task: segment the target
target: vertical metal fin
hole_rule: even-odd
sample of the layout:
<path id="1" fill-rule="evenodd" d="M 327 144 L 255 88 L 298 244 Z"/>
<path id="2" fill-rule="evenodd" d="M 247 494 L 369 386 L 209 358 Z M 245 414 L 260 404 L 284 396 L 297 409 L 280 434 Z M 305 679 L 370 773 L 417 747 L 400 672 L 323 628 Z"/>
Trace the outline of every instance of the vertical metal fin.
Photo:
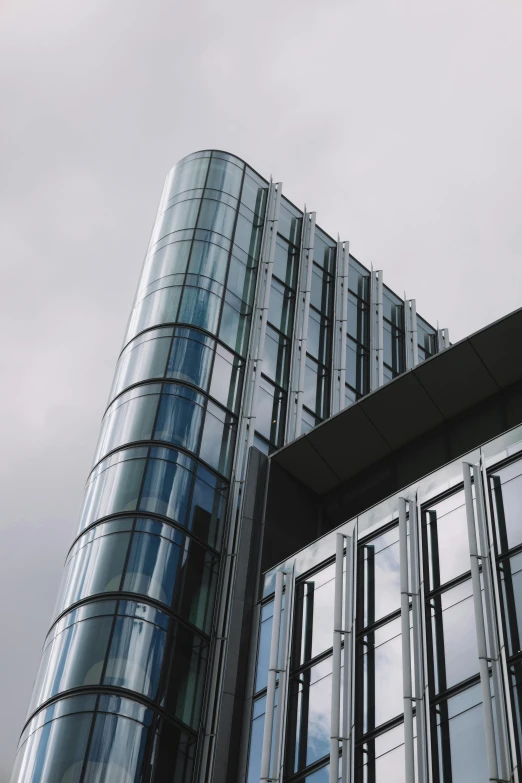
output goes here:
<path id="1" fill-rule="evenodd" d="M 370 359 L 371 363 L 370 372 L 370 391 L 373 391 L 383 385 L 384 378 L 383 367 L 383 277 L 382 270 L 373 270 L 373 266 L 370 275 Z"/>
<path id="2" fill-rule="evenodd" d="M 410 369 L 414 367 L 418 364 L 418 348 L 416 304 L 416 299 L 404 300 L 405 340 L 405 349 L 406 369 Z"/>
<path id="3" fill-rule="evenodd" d="M 494 781 L 498 780 L 498 773 L 494 729 L 493 713 L 489 673 L 487 647 L 482 603 L 479 561 L 475 522 L 475 512 L 471 479 L 474 466 L 463 461 L 464 487 L 472 583 L 480 677 L 482 693 L 486 749 L 489 780 Z M 476 495 L 479 496 L 479 487 L 476 487 Z"/>
<path id="4" fill-rule="evenodd" d="M 414 758 L 413 705 L 413 699 L 411 669 L 410 631 L 409 614 L 409 582 L 408 553 L 407 500 L 399 497 L 399 532 L 400 566 L 401 618 L 402 646 L 402 662 L 404 713 L 405 761 L 405 783 L 415 783 Z"/>
<path id="5" fill-rule="evenodd" d="M 349 259 L 349 242 L 341 242 L 338 238 L 336 252 L 336 265 L 334 309 L 333 344 L 333 366 L 331 390 L 331 415 L 335 414 L 345 407 L 346 359 L 346 349 L 348 309 L 348 281 Z"/>

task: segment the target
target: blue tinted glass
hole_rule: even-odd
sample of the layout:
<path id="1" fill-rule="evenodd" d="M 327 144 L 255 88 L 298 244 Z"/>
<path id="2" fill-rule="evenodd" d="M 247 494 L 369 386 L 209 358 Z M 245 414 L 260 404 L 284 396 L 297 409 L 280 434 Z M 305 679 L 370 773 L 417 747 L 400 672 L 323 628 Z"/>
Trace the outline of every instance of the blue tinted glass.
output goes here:
<path id="1" fill-rule="evenodd" d="M 242 301 L 251 306 L 255 290 L 256 274 L 256 266 L 254 265 L 245 263 L 233 255 L 230 262 L 230 269 L 227 284 L 227 288 Z"/>
<path id="2" fill-rule="evenodd" d="M 148 295 L 138 303 L 132 312 L 125 340 L 125 344 L 136 335 L 142 331 L 150 327 L 167 323 L 172 323 L 176 321 L 181 293 L 181 286 L 177 285 L 173 287 L 162 288 Z"/>
<path id="3" fill-rule="evenodd" d="M 175 241 L 154 249 L 148 254 L 140 280 L 138 291 L 141 291 L 155 281 L 169 275 L 182 274 L 186 271 L 189 254 L 191 246 L 191 242 L 187 240 Z"/>
<path id="4" fill-rule="evenodd" d="M 253 259 L 257 261 L 259 257 L 262 235 L 261 225 L 257 221 L 254 214 L 242 207 L 238 216 L 234 237 L 234 243 L 245 252 Z"/>
<path id="5" fill-rule="evenodd" d="M 159 218 L 154 228 L 151 240 L 151 245 L 163 237 L 167 235 L 183 229 L 195 228 L 200 203 L 200 199 L 191 199 L 170 206 Z"/>
<path id="6" fill-rule="evenodd" d="M 157 626 L 137 618 L 130 618 L 118 617 L 115 624 L 105 673 L 103 680 L 104 684 L 114 686 L 126 688 L 142 694 L 152 699 L 156 698 L 159 679 L 161 671 L 166 639 L 166 632 Z"/>
<path id="7" fill-rule="evenodd" d="M 177 329 L 175 335 L 167 366 L 166 376 L 170 378 L 174 378 L 192 383 L 206 391 L 208 387 L 211 369 L 213 341 L 194 330 L 184 329 Z"/>
<path id="8" fill-rule="evenodd" d="M 270 295 L 268 318 L 271 324 L 284 333 L 290 336 L 293 322 L 293 316 L 294 294 L 292 290 L 281 284 L 276 280 L 272 280 Z"/>
<path id="9" fill-rule="evenodd" d="M 232 456 L 235 443 L 236 422 L 233 417 L 225 413 L 217 406 L 210 402 L 208 402 L 200 449 L 200 457 L 212 467 L 227 476 L 231 469 Z"/>
<path id="10" fill-rule="evenodd" d="M 138 783 L 142 778 L 141 768 L 147 735 L 147 728 L 140 723 L 118 716 L 101 713 L 97 715 L 93 734 L 89 749 L 84 780 L 93 783 Z"/>
<path id="11" fill-rule="evenodd" d="M 217 333 L 217 329 L 221 302 L 221 298 L 212 292 L 203 289 L 190 286 L 186 286 L 184 290 L 178 320 L 182 323 L 192 324 L 200 327 L 212 333 Z"/>
<path id="12" fill-rule="evenodd" d="M 95 458 L 95 463 L 106 454 L 122 445 L 137 441 L 150 439 L 159 397 L 156 391 L 160 387 L 154 384 L 140 387 L 132 390 L 116 400 L 107 413 L 103 420 L 98 447 Z"/>
<path id="13" fill-rule="evenodd" d="M 198 229 L 209 230 L 222 235 L 228 238 L 232 237 L 233 230 L 236 212 L 233 208 L 221 202 L 206 198 L 201 200 L 201 210 L 197 222 Z"/>
<path id="14" fill-rule="evenodd" d="M 145 463 L 145 459 L 133 459 L 118 463 L 102 470 L 88 485 L 81 514 L 80 529 L 83 529 L 96 520 L 102 518 L 118 511 L 128 511 L 136 509 Z"/>
<path id="15" fill-rule="evenodd" d="M 258 216 L 263 216 L 265 211 L 266 199 L 268 188 L 268 183 L 261 181 L 256 175 L 252 175 L 247 171 L 244 180 L 241 199 L 242 203 Z"/>
<path id="16" fill-rule="evenodd" d="M 243 363 L 229 352 L 221 346 L 217 346 L 213 369 L 210 391 L 210 395 L 225 406 L 230 410 L 237 412 L 241 400 L 241 396 L 243 379 Z"/>
<path id="17" fill-rule="evenodd" d="M 265 375 L 281 386 L 286 388 L 288 380 L 290 341 L 267 325 L 265 338 L 264 351 L 262 370 Z"/>
<path id="18" fill-rule="evenodd" d="M 221 539 L 226 503 L 225 495 L 216 487 L 216 482 L 208 471 L 198 468 L 198 475 L 195 480 L 188 523 L 187 527 L 202 540 L 207 541 L 211 546 L 218 547 Z"/>
<path id="19" fill-rule="evenodd" d="M 277 277 L 284 283 L 294 288 L 296 284 L 298 255 L 298 251 L 281 237 L 277 235 L 275 249 L 273 274 Z"/>
<path id="20" fill-rule="evenodd" d="M 169 678 L 168 686 L 164 695 L 162 693 L 164 709 L 178 719 L 191 726 L 197 726 L 200 717 L 203 692 L 204 688 L 207 653 L 207 647 L 205 642 L 182 626 L 177 624 L 171 654 L 171 660 L 176 675 Z"/>
<path id="21" fill-rule="evenodd" d="M 347 330 L 349 335 L 364 346 L 368 346 L 369 342 L 369 313 L 368 306 L 360 299 L 349 293 L 348 296 L 348 317 Z"/>
<path id="22" fill-rule="evenodd" d="M 349 276 L 348 280 L 349 290 L 367 302 L 369 298 L 369 281 L 370 273 L 350 255 L 349 262 Z"/>
<path id="23" fill-rule="evenodd" d="M 250 324 L 249 311 L 240 301 L 228 291 L 224 302 L 219 334 L 220 339 L 233 350 L 241 355 L 245 355 L 248 343 Z"/>
<path id="24" fill-rule="evenodd" d="M 153 378 L 163 378 L 171 341 L 172 329 L 159 329 L 146 333 L 141 337 L 132 342 L 125 350 L 119 359 L 109 400 L 112 399 L 124 389 L 140 381 Z"/>
<path id="25" fill-rule="evenodd" d="M 12 783 L 56 783 L 61 780 L 70 783 L 79 783 L 93 716 L 88 712 L 59 718 L 46 724 L 33 733 L 19 749 L 11 779 Z"/>
<path id="26" fill-rule="evenodd" d="M 299 211 L 284 199 L 282 199 L 280 206 L 278 223 L 277 228 L 278 232 L 286 239 L 294 245 L 299 246 L 301 235 L 302 216 Z"/>
<path id="27" fill-rule="evenodd" d="M 224 160 L 212 157 L 206 187 L 226 192 L 237 198 L 239 197 L 243 171 L 238 165 Z"/>
<path id="28" fill-rule="evenodd" d="M 171 171 L 168 178 L 166 189 L 165 198 L 170 198 L 175 195 L 193 188 L 202 188 L 205 183 L 210 158 L 202 156 L 178 163 Z"/>
<path id="29" fill-rule="evenodd" d="M 161 459 L 150 459 L 146 471 L 140 503 L 140 509 L 160 514 L 166 516 L 182 525 L 186 522 L 187 511 L 192 477 L 192 472 L 174 462 Z"/>
<path id="30" fill-rule="evenodd" d="M 351 339 L 347 337 L 346 358 L 346 382 L 352 386 L 359 395 L 366 394 L 369 389 L 369 355 L 367 351 L 362 348 Z"/>
<path id="31" fill-rule="evenodd" d="M 201 396 L 187 389 L 177 388 L 168 389 L 162 394 L 154 431 L 154 440 L 163 440 L 186 448 L 190 451 L 196 451 L 198 442 L 201 423 L 203 416 L 203 409 L 200 403 Z"/>
<path id="32" fill-rule="evenodd" d="M 191 273 L 208 277 L 219 282 L 224 283 L 227 271 L 228 257 L 228 252 L 217 245 L 211 243 L 194 240 L 190 258 L 189 271 Z"/>

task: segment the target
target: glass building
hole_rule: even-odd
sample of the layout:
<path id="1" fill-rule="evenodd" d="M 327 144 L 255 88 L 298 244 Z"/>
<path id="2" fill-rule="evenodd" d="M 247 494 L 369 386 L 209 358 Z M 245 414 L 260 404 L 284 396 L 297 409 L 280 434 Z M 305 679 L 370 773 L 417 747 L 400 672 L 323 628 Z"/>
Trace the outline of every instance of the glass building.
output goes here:
<path id="1" fill-rule="evenodd" d="M 415 300 L 402 300 L 384 285 L 381 270 L 368 270 L 349 254 L 348 242 L 335 241 L 315 224 L 315 214 L 298 209 L 282 195 L 281 184 L 266 181 L 234 155 L 205 150 L 183 159 L 167 177 L 86 487 L 78 534 L 72 545 L 17 754 L 12 783 L 287 783 L 443 783 L 517 781 L 520 725 L 518 616 L 522 603 L 517 564 L 522 555 L 522 366 L 517 361 L 522 323 L 520 312 L 451 347 L 446 330 L 434 329 L 417 314 Z"/>

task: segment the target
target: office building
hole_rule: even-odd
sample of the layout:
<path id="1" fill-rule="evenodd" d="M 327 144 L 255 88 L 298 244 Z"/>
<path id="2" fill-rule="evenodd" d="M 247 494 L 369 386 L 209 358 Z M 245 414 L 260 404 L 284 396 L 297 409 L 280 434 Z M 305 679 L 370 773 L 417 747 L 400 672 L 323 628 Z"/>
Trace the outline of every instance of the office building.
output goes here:
<path id="1" fill-rule="evenodd" d="M 183 158 L 167 178 L 87 483 L 78 534 L 72 545 L 15 764 L 12 783 L 87 783 L 277 781 L 393 783 L 516 780 L 518 745 L 517 555 L 522 546 L 522 520 L 517 523 L 517 456 L 522 414 L 517 340 L 522 324 L 519 312 L 450 348 L 447 330 L 433 328 L 417 314 L 415 300 L 402 300 L 384 285 L 381 270 L 368 270 L 349 254 L 348 242 L 335 241 L 315 224 L 315 214 L 298 209 L 282 195 L 280 183 L 268 182 L 233 155 L 208 150 Z"/>

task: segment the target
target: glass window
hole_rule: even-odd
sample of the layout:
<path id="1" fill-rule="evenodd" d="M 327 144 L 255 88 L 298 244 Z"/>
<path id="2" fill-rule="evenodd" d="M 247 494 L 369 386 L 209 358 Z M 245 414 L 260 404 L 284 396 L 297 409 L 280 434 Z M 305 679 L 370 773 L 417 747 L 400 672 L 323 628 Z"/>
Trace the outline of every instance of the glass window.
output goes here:
<path id="1" fill-rule="evenodd" d="M 241 355 L 245 355 L 248 343 L 250 324 L 250 309 L 228 290 L 225 296 L 222 314 L 219 334 L 220 340 Z"/>
<path id="2" fill-rule="evenodd" d="M 330 746 L 330 730 L 332 671 L 332 657 L 329 658 L 291 678 L 289 686 L 288 747 L 286 760 L 288 777 L 329 754 Z"/>
<path id="3" fill-rule="evenodd" d="M 84 529 L 94 521 L 114 513 L 135 510 L 137 505 L 145 465 L 146 449 L 129 449 L 114 455 L 100 464 L 92 474 L 86 489 L 85 497 L 80 518 L 80 530 Z"/>
<path id="4" fill-rule="evenodd" d="M 269 665 L 269 661 L 274 605 L 272 601 L 262 606 L 261 612 L 261 620 L 258 643 L 257 664 L 256 672 L 255 691 L 257 692 L 267 687 L 267 681 Z"/>
<path id="5" fill-rule="evenodd" d="M 403 713 L 402 652 L 401 619 L 398 618 L 359 638 L 357 644 L 357 667 L 356 682 L 360 692 L 356 698 L 358 705 L 358 729 L 360 734 L 370 731 Z"/>
<path id="6" fill-rule="evenodd" d="M 356 341 L 365 346 L 369 346 L 369 308 L 362 300 L 348 292 L 348 319 L 347 330 L 349 335 Z"/>
<path id="7" fill-rule="evenodd" d="M 204 187 L 209 164 L 209 157 L 198 157 L 188 161 L 182 161 L 175 166 L 170 173 L 167 194 L 168 198 L 192 188 L 200 188 Z"/>
<path id="8" fill-rule="evenodd" d="M 139 302 L 135 307 L 132 312 L 125 340 L 125 344 L 135 336 L 144 330 L 154 326 L 166 323 L 172 323 L 177 320 L 178 308 L 181 295 L 181 285 L 165 287 L 151 293 Z"/>
<path id="9" fill-rule="evenodd" d="M 275 330 L 268 324 L 266 329 L 263 362 L 262 367 L 265 375 L 283 388 L 287 388 L 290 353 L 290 341 Z"/>
<path id="10" fill-rule="evenodd" d="M 250 739 L 247 783 L 259 783 L 261 771 L 261 759 L 263 740 L 265 715 L 266 711 L 266 696 L 263 696 L 254 702 L 253 707 L 251 731 Z M 276 721 L 274 720 L 273 724 L 272 751 L 271 762 L 273 765 L 273 758 L 274 738 L 276 727 Z M 274 712 L 277 705 L 277 689 L 274 706 Z"/>
<path id="11" fill-rule="evenodd" d="M 201 200 L 201 209 L 197 221 L 198 228 L 215 232 L 228 238 L 232 238 L 236 213 L 235 209 L 221 202 L 206 198 Z"/>
<path id="12" fill-rule="evenodd" d="M 15 783 L 24 783 L 29 780 L 35 783 L 56 783 L 61 780 L 70 783 L 79 783 L 91 728 L 92 714 L 88 712 L 64 716 L 48 722 L 29 735 L 28 739 L 19 748 L 11 780 Z"/>
<path id="13" fill-rule="evenodd" d="M 258 260 L 261 246 L 262 234 L 262 226 L 257 217 L 243 206 L 241 205 L 237 220 L 234 237 L 234 244 L 256 261 Z"/>
<path id="14" fill-rule="evenodd" d="M 235 445 L 236 421 L 234 417 L 226 413 L 216 405 L 208 401 L 200 449 L 200 458 L 224 475 L 229 475 L 232 465 L 232 457 Z"/>
<path id="15" fill-rule="evenodd" d="M 361 620 L 365 626 L 375 623 L 400 608 L 400 560 L 398 526 L 388 531 L 360 546 L 358 551 L 359 565 L 359 592 L 364 602 L 364 611 Z"/>
<path id="16" fill-rule="evenodd" d="M 478 656 L 471 579 L 430 599 L 431 619 L 431 629 L 435 682 L 437 692 L 441 692 L 476 674 L 478 670 Z"/>
<path id="17" fill-rule="evenodd" d="M 439 705 L 435 708 L 436 728 L 439 753 L 433 754 L 435 764 L 438 769 L 439 779 L 445 783 L 488 783 L 488 767 L 485 746 L 485 735 L 483 721 L 483 713 L 479 686 L 475 686 Z"/>
<path id="18" fill-rule="evenodd" d="M 503 561 L 499 564 L 502 592 L 503 611 L 509 654 L 514 656 L 522 651 L 522 553 Z"/>
<path id="19" fill-rule="evenodd" d="M 201 203 L 200 199 L 190 199 L 175 204 L 166 209 L 156 222 L 151 239 L 151 245 L 157 242 L 158 240 L 167 235 L 183 229 L 195 228 L 199 209 Z"/>
<path id="20" fill-rule="evenodd" d="M 154 378 L 163 378 L 170 348 L 173 329 L 158 329 L 146 333 L 129 344 L 120 357 L 117 366 L 114 380 L 109 399 L 111 400 L 124 389 L 141 381 Z"/>
<path id="21" fill-rule="evenodd" d="M 294 633 L 293 664 L 294 668 L 303 664 L 332 647 L 333 641 L 334 568 L 333 564 L 305 580 L 296 586 Z"/>
<path id="22" fill-rule="evenodd" d="M 156 513 L 167 517 L 182 525 L 186 524 L 189 499 L 193 476 L 193 464 L 191 460 L 173 450 L 161 449 L 151 449 L 151 455 L 148 462 L 139 505 L 140 510 Z"/>
<path id="23" fill-rule="evenodd" d="M 226 484 L 202 466 L 198 466 L 196 479 L 195 479 L 189 512 L 189 518 L 187 524 L 187 528 L 202 540 L 217 548 L 220 544 L 226 508 Z"/>
<path id="24" fill-rule="evenodd" d="M 188 259 L 191 246 L 191 242 L 187 240 L 182 240 L 169 243 L 158 248 L 154 248 L 147 256 L 141 276 L 138 291 L 138 295 L 152 283 L 167 276 L 174 275 L 182 275 L 186 272 Z"/>
<path id="25" fill-rule="evenodd" d="M 331 274 L 334 274 L 335 268 L 335 251 L 336 247 L 332 240 L 328 237 L 316 226 L 314 240 L 313 259 L 315 263 L 322 267 Z"/>
<path id="26" fill-rule="evenodd" d="M 170 658 L 170 671 L 166 681 L 166 689 L 161 701 L 166 711 L 193 728 L 197 728 L 200 717 L 206 669 L 207 653 L 207 647 L 206 643 L 181 625 L 177 623 Z"/>
<path id="27" fill-rule="evenodd" d="M 123 590 L 147 595 L 173 608 L 176 613 L 203 630 L 208 631 L 211 619 L 217 564 L 215 559 L 196 542 L 176 531 L 171 531 L 172 541 L 159 535 L 138 530 L 134 533 L 123 585 Z M 140 527 L 161 531 L 165 526 L 155 520 L 139 520 Z"/>
<path id="28" fill-rule="evenodd" d="M 403 329 L 403 301 L 384 286 L 383 289 L 383 316 L 392 324 L 396 326 L 400 329 Z"/>
<path id="29" fill-rule="evenodd" d="M 358 395 L 365 395 L 369 390 L 369 353 L 348 336 L 346 348 L 346 379 L 348 384 L 356 391 Z"/>
<path id="30" fill-rule="evenodd" d="M 307 352 L 324 365 L 328 365 L 330 361 L 331 326 L 328 320 L 312 309 L 309 312 Z"/>
<path id="31" fill-rule="evenodd" d="M 329 375 L 324 367 L 313 360 L 311 357 L 307 356 L 305 366 L 305 376 L 304 385 L 303 404 L 320 417 L 325 419 L 328 415 L 329 391 Z"/>
<path id="32" fill-rule="evenodd" d="M 224 284 L 228 265 L 228 252 L 219 246 L 209 242 L 205 242 L 194 240 L 192 245 L 192 249 L 188 271 L 193 274 L 210 278 Z"/>
<path id="33" fill-rule="evenodd" d="M 522 475 L 515 475 L 520 469 L 519 463 L 515 463 L 500 470 L 490 477 L 493 499 L 495 518 L 501 551 L 505 551 L 522 543 Z"/>
<path id="34" fill-rule="evenodd" d="M 298 257 L 298 251 L 281 237 L 277 235 L 275 248 L 273 274 L 289 287 L 295 288 L 297 279 Z"/>
<path id="35" fill-rule="evenodd" d="M 230 410 L 237 413 L 240 406 L 244 372 L 243 367 L 243 362 L 221 346 L 217 345 L 210 389 L 210 395 Z"/>
<path id="36" fill-rule="evenodd" d="M 183 293 L 178 320 L 182 323 L 191 324 L 202 328 L 212 333 L 217 334 L 218 323 L 221 304 L 221 297 L 216 294 L 201 287 L 189 286 L 185 286 Z"/>
<path id="37" fill-rule="evenodd" d="M 143 620 L 139 616 L 133 617 L 117 617 L 114 626 L 105 672 L 103 676 L 103 683 L 110 686 L 126 688 L 142 694 L 153 700 L 156 700 L 166 643 L 166 633 L 164 629 Z"/>
<path id="38" fill-rule="evenodd" d="M 363 743 L 355 748 L 355 783 L 366 783 L 370 780 L 374 783 L 405 783 L 404 727 L 402 724 Z"/>
<path id="39" fill-rule="evenodd" d="M 283 198 L 280 205 L 277 230 L 281 235 L 295 246 L 299 246 L 301 236 L 302 214 L 294 207 L 287 200 Z"/>
<path id="40" fill-rule="evenodd" d="M 285 334 L 289 336 L 291 335 L 293 320 L 294 298 L 294 294 L 291 290 L 274 279 L 272 279 L 269 304 L 268 319 L 272 325 Z"/>
<path id="41" fill-rule="evenodd" d="M 436 331 L 431 327 L 421 318 L 417 314 L 417 336 L 418 346 L 423 352 L 425 358 L 436 353 L 437 349 Z"/>
<path id="42" fill-rule="evenodd" d="M 466 513 L 463 490 L 425 511 L 426 530 L 430 567 L 430 589 L 434 589 L 470 570 L 470 560 Z"/>
<path id="43" fill-rule="evenodd" d="M 239 198 L 243 173 L 242 168 L 235 164 L 218 158 L 212 157 L 210 165 L 206 187 L 211 188 L 228 193 L 236 198 Z"/>
<path id="44" fill-rule="evenodd" d="M 241 200 L 243 204 L 251 210 L 254 214 L 262 217 L 264 214 L 268 189 L 268 183 L 264 182 L 248 169 L 244 179 Z"/>
<path id="45" fill-rule="evenodd" d="M 67 607 L 85 597 L 99 593 L 119 591 L 131 532 L 123 532 L 102 535 L 107 525 L 102 525 L 89 532 L 83 545 L 78 549 L 68 559 L 62 583 L 61 596 L 58 601 L 57 608 L 57 614 Z"/>
<path id="46" fill-rule="evenodd" d="M 314 264 L 313 266 L 310 301 L 313 307 L 329 316 L 330 317 L 333 300 L 333 277 L 324 272 L 321 268 Z"/>
<path id="47" fill-rule="evenodd" d="M 141 776 L 141 770 L 147 735 L 147 728 L 142 724 L 120 716 L 103 713 L 97 713 L 93 735 L 90 744 L 84 779 L 96 783 L 105 783 L 105 781 L 114 781 L 114 783 L 132 783 L 139 780 Z"/>
<path id="48" fill-rule="evenodd" d="M 397 327 L 390 325 L 387 321 L 383 321 L 383 335 L 384 361 L 392 371 L 394 377 L 398 374 L 404 371 L 404 334 Z"/>
<path id="49" fill-rule="evenodd" d="M 255 425 L 258 432 L 277 447 L 282 444 L 284 437 L 284 427 L 286 415 L 286 394 L 278 389 L 262 376 L 259 383 Z"/>
<path id="50" fill-rule="evenodd" d="M 196 452 L 203 415 L 204 398 L 194 390 L 172 384 L 166 384 L 160 399 L 157 417 L 154 428 L 153 439 L 166 441 L 183 447 L 191 451 Z"/>
<path id="51" fill-rule="evenodd" d="M 349 273 L 348 282 L 349 290 L 365 301 L 369 301 L 370 275 L 369 271 L 364 268 L 356 259 L 351 256 L 349 258 Z"/>
<path id="52" fill-rule="evenodd" d="M 96 463 L 107 453 L 124 444 L 130 442 L 150 439 L 159 397 L 158 393 L 161 389 L 161 384 L 147 384 L 130 390 L 119 397 L 108 410 L 103 420 L 95 459 Z"/>
<path id="53" fill-rule="evenodd" d="M 227 283 L 228 290 L 248 305 L 252 305 L 255 291 L 257 267 L 251 263 L 247 263 L 239 259 L 236 255 L 231 255 L 230 268 Z"/>
<path id="54" fill-rule="evenodd" d="M 210 338 L 205 336 L 196 330 L 177 328 L 175 334 L 167 366 L 166 377 L 188 382 L 200 387 L 206 391 L 210 380 L 214 341 Z"/>
<path id="55" fill-rule="evenodd" d="M 302 409 L 301 426 L 301 434 L 304 434 L 310 431 L 322 421 L 304 408 Z"/>

